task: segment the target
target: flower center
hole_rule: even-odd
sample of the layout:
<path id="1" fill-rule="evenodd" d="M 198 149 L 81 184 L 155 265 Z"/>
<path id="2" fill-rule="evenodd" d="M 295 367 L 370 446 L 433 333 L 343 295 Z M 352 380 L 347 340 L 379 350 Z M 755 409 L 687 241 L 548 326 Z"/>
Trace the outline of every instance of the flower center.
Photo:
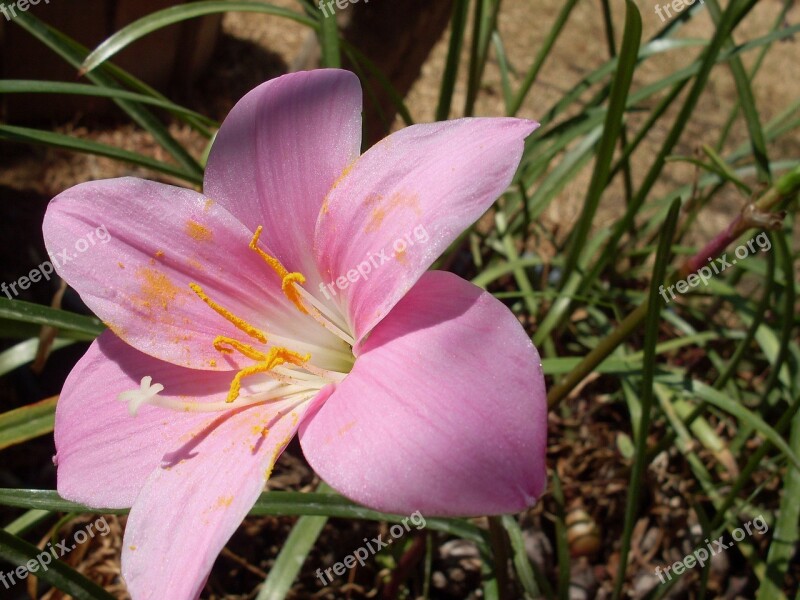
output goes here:
<path id="1" fill-rule="evenodd" d="M 143 403 L 184 412 L 218 412 L 278 400 L 296 399 L 298 404 L 313 397 L 326 385 L 343 380 L 347 372 L 322 369 L 311 362 L 311 354 L 301 354 L 281 345 L 268 345 L 267 334 L 211 299 L 197 283 L 191 282 L 188 287 L 208 306 L 242 332 L 266 348 L 262 350 L 227 336 L 217 336 L 212 343 L 220 354 L 231 354 L 237 352 L 255 363 L 239 370 L 232 379 L 225 402 L 198 402 L 180 401 L 159 396 L 164 386 L 157 383 L 152 386 L 152 377 L 146 376 L 142 379 L 140 389 L 119 393 L 118 400 L 127 402 L 130 414 L 135 415 Z M 306 278 L 300 272 L 289 272 L 279 260 L 257 246 L 263 228 L 259 225 L 248 247 L 259 255 L 281 278 L 281 290 L 298 311 L 313 318 L 317 323 L 352 347 L 354 340 L 339 316 L 301 287 Z M 246 398 L 240 398 L 243 380 L 261 374 L 268 376 L 267 381 L 261 381 L 253 386 L 254 390 Z M 351 367 L 354 359 L 349 354 L 347 361 Z"/>

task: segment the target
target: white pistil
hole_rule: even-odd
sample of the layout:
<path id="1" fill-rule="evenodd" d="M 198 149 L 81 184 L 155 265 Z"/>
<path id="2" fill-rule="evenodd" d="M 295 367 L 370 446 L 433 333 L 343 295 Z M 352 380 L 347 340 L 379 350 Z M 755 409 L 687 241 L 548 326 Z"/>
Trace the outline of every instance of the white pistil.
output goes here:
<path id="1" fill-rule="evenodd" d="M 129 413 L 135 417 L 143 403 L 153 404 L 154 400 L 158 398 L 158 393 L 164 390 L 164 386 L 160 384 L 151 385 L 152 381 L 152 376 L 146 376 L 141 379 L 140 389 L 123 392 L 118 395 L 118 400 L 128 403 L 128 407 Z"/>
<path id="2" fill-rule="evenodd" d="M 195 402 L 183 401 L 162 397 L 158 395 L 165 387 L 161 384 L 152 385 L 152 376 L 144 376 L 141 381 L 140 389 L 123 392 L 118 395 L 118 401 L 128 402 L 128 408 L 131 415 L 135 417 L 142 405 L 147 404 L 161 408 L 178 412 L 203 413 L 223 412 L 265 403 L 275 400 L 282 401 L 296 399 L 304 401 L 316 395 L 328 382 L 319 379 L 303 381 L 293 380 L 298 383 L 289 383 L 281 385 L 269 390 L 238 398 L 232 404 L 226 401 L 210 402 Z M 293 378 L 284 376 L 288 381 Z"/>

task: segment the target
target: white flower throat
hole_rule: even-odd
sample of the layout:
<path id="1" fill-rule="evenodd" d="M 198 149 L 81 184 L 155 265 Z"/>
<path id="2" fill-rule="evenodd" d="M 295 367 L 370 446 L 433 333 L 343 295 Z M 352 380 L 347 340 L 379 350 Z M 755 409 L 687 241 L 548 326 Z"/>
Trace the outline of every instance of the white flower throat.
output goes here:
<path id="1" fill-rule="evenodd" d="M 209 402 L 186 401 L 159 396 L 165 387 L 148 376 L 142 378 L 140 388 L 120 393 L 117 400 L 128 403 L 129 412 L 135 416 L 144 404 L 182 412 L 220 412 L 280 400 L 295 400 L 299 404 L 312 398 L 326 385 L 343 381 L 355 361 L 351 349 L 355 341 L 342 317 L 304 289 L 305 278 L 301 273 L 288 271 L 278 260 L 257 246 L 263 226 L 259 226 L 249 244 L 280 277 L 282 291 L 300 313 L 311 317 L 321 326 L 347 344 L 349 352 L 319 346 L 314 352 L 326 365 L 337 364 L 336 370 L 320 368 L 311 362 L 312 354 L 301 354 L 287 348 L 294 340 L 272 336 L 274 342 L 269 344 L 267 334 L 234 314 L 208 297 L 197 283 L 188 284 L 194 293 L 213 310 L 257 343 L 264 346 L 264 350 L 227 336 L 217 336 L 213 342 L 214 348 L 222 355 L 239 353 L 255 363 L 242 369 L 233 376 L 225 401 Z M 242 383 L 247 378 L 248 394 L 242 395 Z"/>

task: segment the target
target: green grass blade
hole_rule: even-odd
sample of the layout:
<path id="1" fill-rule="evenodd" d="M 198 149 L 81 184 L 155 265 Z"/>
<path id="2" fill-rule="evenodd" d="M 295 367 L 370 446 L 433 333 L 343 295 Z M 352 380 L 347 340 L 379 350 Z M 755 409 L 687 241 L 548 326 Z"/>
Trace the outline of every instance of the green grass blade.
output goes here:
<path id="1" fill-rule="evenodd" d="M 767 253 L 767 274 L 765 278 L 766 284 L 764 287 L 762 296 L 758 304 L 752 321 L 743 340 L 739 344 L 730 359 L 727 365 L 714 383 L 715 389 L 722 389 L 734 375 L 739 364 L 747 351 L 764 319 L 769 306 L 770 299 L 772 295 L 775 282 L 775 253 Z"/>
<path id="2" fill-rule="evenodd" d="M 286 596 L 299 573 L 309 553 L 315 544 L 328 520 L 328 516 L 302 516 L 296 522 L 279 553 L 266 580 L 258 595 L 256 600 L 283 600 Z M 317 492 L 329 492 L 330 488 L 323 483 L 317 487 Z"/>
<path id="3" fill-rule="evenodd" d="M 744 115 L 750 139 L 760 182 L 766 184 L 772 183 L 766 144 L 750 80 L 740 57 L 735 56 L 730 59 L 730 65 L 738 93 L 738 100 Z M 722 11 L 717 0 L 708 0 L 709 11 L 714 21 L 718 26 L 721 17 Z M 733 40 L 729 39 L 723 48 L 727 49 L 734 46 Z"/>
<path id="4" fill-rule="evenodd" d="M 183 115 L 192 117 L 211 127 L 217 127 L 218 123 L 201 114 L 164 99 L 116 88 L 103 87 L 99 85 L 36 80 L 0 80 L 0 94 L 23 93 L 57 94 L 80 95 L 128 100 L 161 108 L 175 115 Z"/>
<path id="5" fill-rule="evenodd" d="M 105 327 L 98 319 L 19 300 L 10 300 L 0 297 L 0 318 L 9 319 L 15 321 L 45 325 L 80 333 L 89 336 L 95 337 L 104 331 Z"/>
<path id="6" fill-rule="evenodd" d="M 0 353 L 0 376 L 4 375 L 15 369 L 32 361 L 35 359 L 39 345 L 39 338 L 32 338 L 19 343 Z M 56 338 L 53 342 L 51 349 L 56 350 L 73 344 L 74 340 Z"/>
<path id="7" fill-rule="evenodd" d="M 472 116 L 474 112 L 474 107 L 482 81 L 491 41 L 492 33 L 496 30 L 497 20 L 502 0 L 475 0 L 475 13 L 473 27 L 473 33 L 465 105 L 464 116 Z"/>
<path id="8" fill-rule="evenodd" d="M 53 513 L 49 511 L 39 510 L 34 509 L 28 511 L 4 527 L 5 531 L 16 536 L 20 536 L 24 534 L 28 531 L 51 517 Z"/>
<path id="9" fill-rule="evenodd" d="M 133 119 L 137 124 L 150 133 L 157 142 L 174 157 L 187 173 L 202 180 L 202 169 L 195 159 L 170 134 L 166 127 L 145 107 L 128 100 L 120 99 L 114 99 L 115 103 Z M 21 13 L 15 21 L 71 65 L 77 67 L 89 51 L 67 36 L 46 25 L 29 13 Z M 115 80 L 103 70 L 89 75 L 89 79 L 99 85 L 111 88 L 119 87 Z"/>
<path id="10" fill-rule="evenodd" d="M 783 271 L 786 284 L 783 289 L 784 295 L 783 317 L 780 324 L 781 331 L 778 354 L 771 363 L 771 370 L 764 387 L 762 397 L 766 399 L 777 384 L 784 365 L 787 361 L 790 343 L 795 339 L 793 332 L 795 328 L 794 318 L 795 314 L 796 291 L 794 283 L 795 273 L 794 263 L 789 248 L 789 244 L 791 240 L 791 233 L 778 232 L 777 235 L 772 236 L 775 242 L 775 249 L 779 263 Z M 795 388 L 792 392 L 797 393 Z"/>
<path id="11" fill-rule="evenodd" d="M 40 579 L 69 594 L 77 600 L 115 600 L 111 595 L 79 573 L 58 560 L 52 560 L 45 570 L 37 565 L 35 575 Z M 0 557 L 15 565 L 22 566 L 31 561 L 38 561 L 37 557 L 44 552 L 37 547 L 11 534 L 4 530 L 0 529 Z"/>
<path id="12" fill-rule="evenodd" d="M 316 542 L 328 520 L 326 516 L 304 516 L 299 518 L 278 555 L 268 577 L 255 600 L 283 600 L 286 596 L 299 573 L 306 558 Z"/>
<path id="13" fill-rule="evenodd" d="M 636 6 L 631 0 L 626 0 L 626 17 L 621 50 L 617 70 L 612 85 L 608 109 L 598 149 L 594 168 L 581 215 L 573 232 L 572 239 L 563 272 L 562 285 L 567 281 L 578 262 L 578 258 L 584 247 L 603 192 L 607 185 L 614 153 L 622 128 L 622 122 L 636 64 L 642 30 L 641 16 Z"/>
<path id="14" fill-rule="evenodd" d="M 333 68 L 337 68 L 341 67 L 340 37 L 337 22 L 335 15 L 331 15 L 322 18 L 319 33 L 321 52 L 321 63 L 323 67 Z"/>
<path id="15" fill-rule="evenodd" d="M 521 107 L 531 88 L 535 82 L 544 63 L 551 51 L 563 29 L 570 15 L 578 0 L 567 0 L 562 8 L 539 49 L 533 63 L 528 71 L 519 91 L 518 91 L 510 105 L 508 112 L 508 116 L 515 116 Z"/>
<path id="16" fill-rule="evenodd" d="M 759 415 L 737 402 L 731 399 L 723 393 L 702 382 L 694 380 L 689 380 L 678 374 L 672 374 L 659 377 L 659 381 L 684 390 L 687 395 L 692 398 L 698 398 L 728 413 L 760 434 L 785 455 L 796 468 L 800 468 L 800 458 L 793 451 L 777 430 L 765 422 Z"/>
<path id="17" fill-rule="evenodd" d="M 556 504 L 555 519 L 555 527 L 557 570 L 558 575 L 556 592 L 559 600 L 569 600 L 570 567 L 571 561 L 569 553 L 569 546 L 567 537 L 566 514 L 565 499 L 560 479 L 557 472 L 553 470 L 553 486 L 552 493 Z"/>
<path id="18" fill-rule="evenodd" d="M 175 6 L 151 13 L 124 27 L 108 38 L 86 57 L 81 66 L 81 73 L 90 72 L 132 43 L 153 32 L 173 24 L 207 15 L 229 12 L 251 12 L 267 14 L 286 18 L 315 29 L 320 28 L 320 23 L 301 13 L 264 3 L 249 2 L 201 1 Z"/>
<path id="19" fill-rule="evenodd" d="M 621 536 L 619 566 L 615 582 L 613 596 L 616 600 L 620 599 L 626 576 L 631 539 L 639 510 L 639 502 L 643 481 L 647 451 L 647 443 L 654 390 L 654 381 L 656 366 L 656 346 L 658 341 L 659 317 L 663 304 L 660 300 L 658 286 L 664 281 L 670 258 L 670 251 L 680 209 L 680 204 L 677 200 L 672 203 L 661 233 L 649 290 L 645 320 L 644 357 L 641 394 L 641 420 L 638 427 L 635 443 L 636 450 L 632 467 L 626 504 L 623 531 Z"/>
<path id="20" fill-rule="evenodd" d="M 451 28 L 448 50 L 435 117 L 437 121 L 445 120 L 449 118 L 455 86 L 458 75 L 458 70 L 466 25 L 470 0 L 454 0 L 450 29 Z"/>
<path id="21" fill-rule="evenodd" d="M 553 591 L 548 581 L 529 558 L 525 546 L 521 529 L 514 517 L 506 514 L 502 519 L 502 523 L 508 535 L 513 554 L 512 561 L 520 584 L 526 595 L 524 600 L 535 600 L 543 596 L 548 599 L 553 597 Z"/>
<path id="22" fill-rule="evenodd" d="M 740 101 L 737 99 L 726 122 L 722 128 L 722 132 L 716 146 L 717 151 L 721 151 L 725 144 L 731 131 L 741 106 Z M 760 69 L 767 54 L 772 47 L 770 44 L 763 47 L 759 53 L 749 73 L 750 81 L 754 80 Z M 793 4 L 793 0 L 784 0 L 783 6 L 781 11 L 777 16 L 770 30 L 779 29 L 786 20 L 786 16 Z"/>
<path id="23" fill-rule="evenodd" d="M 770 600 L 777 597 L 782 591 L 784 581 L 792 559 L 796 551 L 796 546 L 800 537 L 800 485 L 800 470 L 790 467 L 784 479 L 783 492 L 777 519 L 772 532 L 772 539 L 766 559 L 766 576 L 762 581 L 755 600 Z M 789 443 L 792 450 L 800 456 L 800 411 L 793 418 Z"/>
<path id="24" fill-rule="evenodd" d="M 513 95 L 510 80 L 510 67 L 503 42 L 499 32 L 495 31 L 492 36 L 493 45 L 498 62 L 498 66 L 501 76 L 501 86 L 506 114 L 509 114 Z"/>
<path id="25" fill-rule="evenodd" d="M 249 513 L 254 516 L 302 516 L 306 515 L 382 521 L 398 523 L 409 516 L 378 512 L 358 505 L 337 494 L 270 491 L 263 493 Z M 126 514 L 128 509 L 112 509 L 105 507 L 90 507 L 62 499 L 56 491 L 0 488 L 0 505 L 29 509 L 38 509 L 62 512 L 81 513 Z M 432 530 L 441 532 L 475 542 L 481 547 L 486 547 L 487 539 L 485 534 L 482 530 L 463 519 L 432 518 L 426 518 L 426 528 Z"/>
<path id="26" fill-rule="evenodd" d="M 617 221 L 609 241 L 585 279 L 582 291 L 594 282 L 611 257 L 616 255 L 617 247 L 621 238 L 631 227 L 635 218 L 659 177 L 666 162 L 666 158 L 672 151 L 684 131 L 686 124 L 692 115 L 701 95 L 705 90 L 708 79 L 724 43 L 735 26 L 755 4 L 756 0 L 739 0 L 731 3 L 721 18 L 720 23 L 711 41 L 704 52 L 702 61 L 693 84 L 666 138 L 645 178 L 622 218 Z"/>
<path id="27" fill-rule="evenodd" d="M 182 179 L 196 185 L 201 185 L 203 180 L 202 175 L 189 172 L 183 169 L 137 153 L 89 140 L 82 139 L 54 132 L 24 127 L 5 125 L 0 125 L 0 139 L 31 144 L 43 145 L 83 153 L 106 157 L 146 168 Z"/>
<path id="28" fill-rule="evenodd" d="M 57 397 L 52 397 L 45 400 L 0 414 L 0 450 L 16 445 L 49 433 L 53 431 Z"/>

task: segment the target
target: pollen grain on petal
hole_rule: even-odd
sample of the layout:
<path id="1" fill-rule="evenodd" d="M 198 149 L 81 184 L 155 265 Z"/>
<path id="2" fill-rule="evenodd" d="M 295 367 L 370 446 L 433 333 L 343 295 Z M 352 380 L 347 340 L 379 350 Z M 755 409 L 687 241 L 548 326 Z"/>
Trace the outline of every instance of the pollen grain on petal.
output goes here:
<path id="1" fill-rule="evenodd" d="M 384 195 L 376 193 L 370 193 L 364 200 L 364 205 L 370 209 L 370 215 L 365 230 L 366 233 L 374 232 L 379 230 L 390 213 L 400 208 L 405 208 L 411 210 L 419 217 L 422 213 L 419 197 L 419 194 L 413 192 L 407 193 L 399 192 L 395 192 L 386 201 Z"/>
<path id="2" fill-rule="evenodd" d="M 219 497 L 216 504 L 217 508 L 222 508 L 229 507 L 232 503 L 235 497 L 231 495 L 226 495 L 228 496 L 223 496 Z"/>
<path id="3" fill-rule="evenodd" d="M 140 285 L 139 293 L 130 296 L 131 303 L 148 318 L 155 320 L 157 315 L 162 323 L 167 321 L 163 313 L 168 311 L 171 305 L 175 304 L 184 293 L 176 286 L 164 272 L 144 266 L 137 268 L 136 277 Z"/>
<path id="4" fill-rule="evenodd" d="M 337 432 L 340 437 L 342 437 L 351 429 L 356 425 L 356 421 L 351 421 L 344 426 Z"/>
<path id="5" fill-rule="evenodd" d="M 186 223 L 186 233 L 195 240 L 203 242 L 209 242 L 214 238 L 211 230 L 198 222 L 190 219 Z"/>

